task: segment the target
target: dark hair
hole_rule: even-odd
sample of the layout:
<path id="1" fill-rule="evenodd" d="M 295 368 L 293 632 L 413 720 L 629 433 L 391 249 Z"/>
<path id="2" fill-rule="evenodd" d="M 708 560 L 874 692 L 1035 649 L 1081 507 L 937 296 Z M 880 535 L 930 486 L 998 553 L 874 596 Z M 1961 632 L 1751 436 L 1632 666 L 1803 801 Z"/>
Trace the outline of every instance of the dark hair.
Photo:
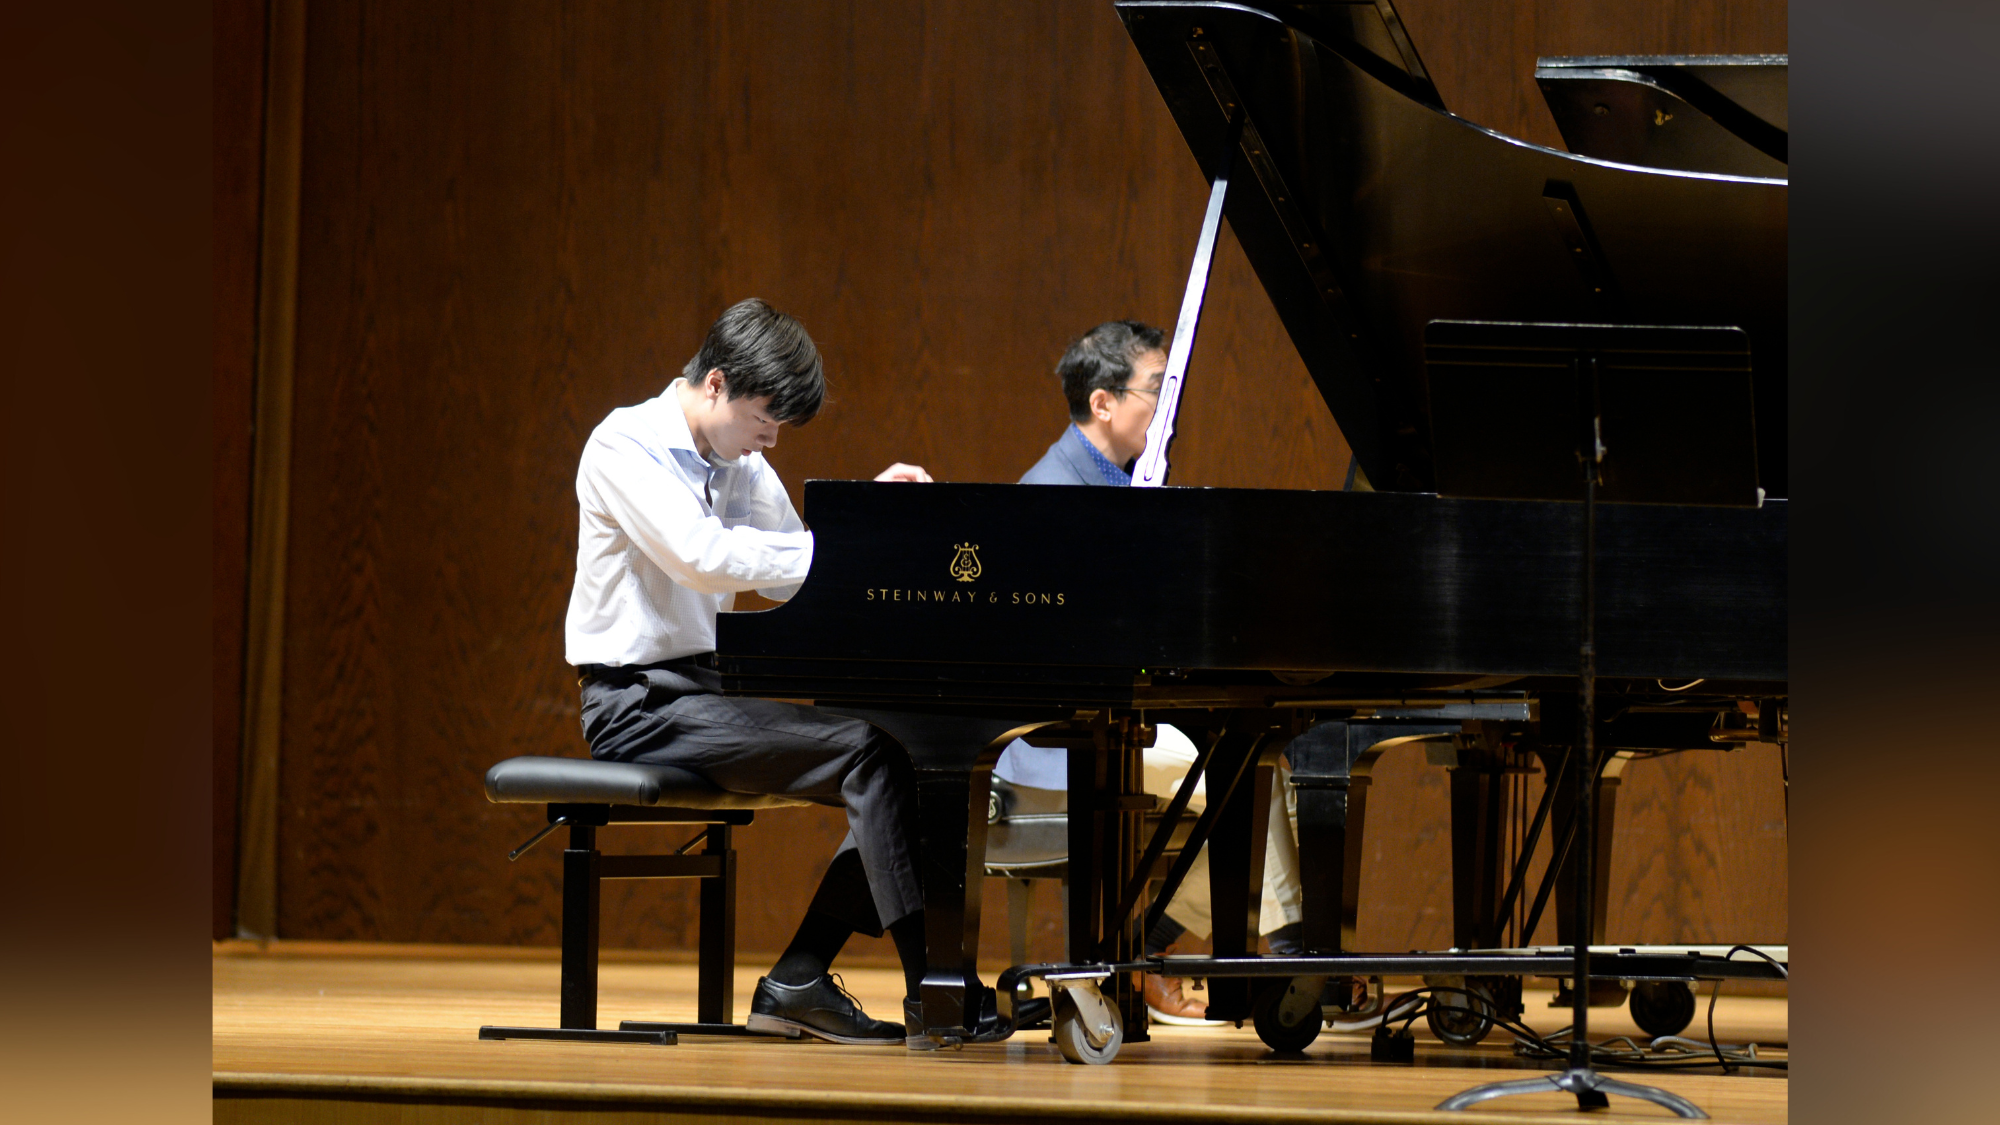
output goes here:
<path id="1" fill-rule="evenodd" d="M 721 370 L 728 399 L 770 397 L 770 415 L 777 421 L 801 426 L 812 419 L 820 409 L 826 396 L 822 360 L 811 338 L 796 319 L 774 309 L 758 298 L 749 298 L 729 307 L 711 326 L 698 352 L 687 363 L 682 372 L 690 383 L 698 383 L 711 369 Z"/>
<path id="2" fill-rule="evenodd" d="M 1115 391 L 1126 386 L 1133 373 L 1133 361 L 1147 352 L 1163 350 L 1161 330 L 1135 320 L 1121 320 L 1104 323 L 1092 329 L 1070 345 L 1056 367 L 1073 421 L 1083 421 L 1090 416 L 1090 396 L 1096 390 Z"/>

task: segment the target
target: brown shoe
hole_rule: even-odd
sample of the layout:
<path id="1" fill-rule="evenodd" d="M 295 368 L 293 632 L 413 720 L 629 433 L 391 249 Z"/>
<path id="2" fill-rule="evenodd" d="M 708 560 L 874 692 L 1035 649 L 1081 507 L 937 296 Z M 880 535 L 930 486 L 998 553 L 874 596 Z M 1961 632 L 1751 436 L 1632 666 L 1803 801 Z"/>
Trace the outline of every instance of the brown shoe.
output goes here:
<path id="1" fill-rule="evenodd" d="M 1185 979 L 1147 972 L 1142 974 L 1142 989 L 1145 1002 L 1154 1020 L 1171 1025 L 1196 1026 L 1220 1026 L 1221 1021 L 1207 1020 L 1205 1002 L 1189 998 L 1184 991 Z M 1170 946 L 1166 953 L 1173 952 Z"/>

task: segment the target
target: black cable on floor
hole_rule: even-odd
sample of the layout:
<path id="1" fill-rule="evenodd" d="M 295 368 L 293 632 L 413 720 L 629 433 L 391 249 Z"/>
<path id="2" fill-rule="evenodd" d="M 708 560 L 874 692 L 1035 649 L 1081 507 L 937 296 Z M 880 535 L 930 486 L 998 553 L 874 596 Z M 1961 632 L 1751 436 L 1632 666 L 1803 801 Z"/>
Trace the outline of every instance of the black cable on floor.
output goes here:
<path id="1" fill-rule="evenodd" d="M 1725 1073 L 1731 1073 L 1730 1063 L 1726 1061 L 1716 1039 L 1714 1028 L 1714 1013 L 1722 981 L 1719 977 L 1713 982 L 1707 1016 L 1707 1023 L 1709 1043 Z M 1745 951 L 1757 956 L 1769 963 L 1779 971 L 1782 977 L 1788 980 L 1788 971 L 1786 966 L 1762 951 L 1748 945 L 1738 944 L 1730 949 L 1724 956 L 1725 961 L 1732 959 L 1736 952 Z"/>
<path id="2" fill-rule="evenodd" d="M 1523 1024 L 1491 1012 L 1480 1012 L 1478 1005 L 1493 1003 L 1489 996 L 1450 986 L 1428 986 L 1399 993 L 1385 1000 L 1383 1010 L 1401 1021 L 1400 1033 L 1407 1034 L 1417 1018 L 1427 1016 L 1440 995 L 1463 996 L 1472 1004 L 1468 1008 L 1450 1004 L 1445 1010 L 1471 1013 L 1514 1036 L 1521 1057 L 1556 1061 L 1567 1057 L 1568 1026 L 1544 1037 Z M 1688 1058 L 1664 1058 L 1652 1054 L 1628 1037 L 1621 1036 L 1590 1047 L 1592 1063 L 1641 1069 L 1705 1069 L 1713 1064 Z M 1709 1045 L 1727 1074 L 1739 1068 L 1788 1069 L 1788 1061 L 1759 1059 L 1723 1051 L 1713 1033 L 1713 996 L 1710 1011 Z M 1760 951 L 1747 946 L 1737 946 L 1730 953 L 1743 950 L 1764 958 L 1784 972 L 1784 966 Z M 1608 1045 L 1622 1039 L 1631 1046 L 1629 1051 L 1612 1050 Z M 1396 1012 L 1398 1006 L 1420 998 L 1423 1003 L 1413 1005 L 1405 1012 Z M 1392 1020 L 1385 1015 L 1382 1027 L 1386 1028 Z"/>

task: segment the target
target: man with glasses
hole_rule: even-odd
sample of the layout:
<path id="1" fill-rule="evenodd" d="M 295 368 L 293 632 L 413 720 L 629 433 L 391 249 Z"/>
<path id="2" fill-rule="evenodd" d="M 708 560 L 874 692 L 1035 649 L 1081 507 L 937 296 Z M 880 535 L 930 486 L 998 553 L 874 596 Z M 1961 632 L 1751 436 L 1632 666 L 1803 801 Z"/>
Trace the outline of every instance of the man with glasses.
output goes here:
<path id="1" fill-rule="evenodd" d="M 1025 484 L 1130 485 L 1129 467 L 1143 450 L 1166 366 L 1162 331 L 1138 321 L 1110 321 L 1089 331 L 1069 347 L 1056 370 L 1069 405 L 1072 424 L 1019 482 Z"/>
<path id="2" fill-rule="evenodd" d="M 1073 342 L 1055 369 L 1070 409 L 1071 425 L 1019 482 L 1023 484 L 1130 486 L 1132 464 L 1143 450 L 1167 363 L 1162 330 L 1132 319 L 1103 323 Z M 1274 785 L 1265 864 L 1265 885 L 1260 927 L 1276 953 L 1300 953 L 1300 913 L 1295 807 L 1287 780 L 1290 772 L 1281 764 L 1278 783 Z M 1184 932 L 1206 937 L 1211 931 L 1207 858 L 1204 853 L 1193 866 L 1159 924 L 1145 937 L 1148 956 L 1168 952 Z M 1012 785 L 1059 791 L 1067 788 L 1066 750 L 1033 747 L 1017 739 L 1003 752 L 993 776 Z M 1143 754 L 1144 789 L 1157 796 L 1172 797 L 1195 758 L 1195 747 L 1187 736 L 1168 724 L 1158 725 L 1156 743 Z M 1144 978 L 1144 994 L 1152 1016 L 1167 1023 L 1206 1024 L 1204 1003 L 1186 996 L 1180 980 L 1149 973 Z M 1205 791 L 1198 787 L 1190 811 L 1197 815 L 1205 804 Z"/>

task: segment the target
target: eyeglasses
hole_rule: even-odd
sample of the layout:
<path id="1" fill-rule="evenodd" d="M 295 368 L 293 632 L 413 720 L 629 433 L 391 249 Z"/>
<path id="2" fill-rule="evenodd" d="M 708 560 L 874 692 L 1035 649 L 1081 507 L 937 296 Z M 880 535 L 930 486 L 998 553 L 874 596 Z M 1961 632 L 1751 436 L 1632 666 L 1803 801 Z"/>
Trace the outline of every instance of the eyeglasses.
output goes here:
<path id="1" fill-rule="evenodd" d="M 1115 393 L 1122 395 L 1128 393 L 1154 396 L 1156 404 L 1159 393 L 1161 392 L 1157 389 L 1149 389 L 1129 387 L 1114 388 Z"/>

